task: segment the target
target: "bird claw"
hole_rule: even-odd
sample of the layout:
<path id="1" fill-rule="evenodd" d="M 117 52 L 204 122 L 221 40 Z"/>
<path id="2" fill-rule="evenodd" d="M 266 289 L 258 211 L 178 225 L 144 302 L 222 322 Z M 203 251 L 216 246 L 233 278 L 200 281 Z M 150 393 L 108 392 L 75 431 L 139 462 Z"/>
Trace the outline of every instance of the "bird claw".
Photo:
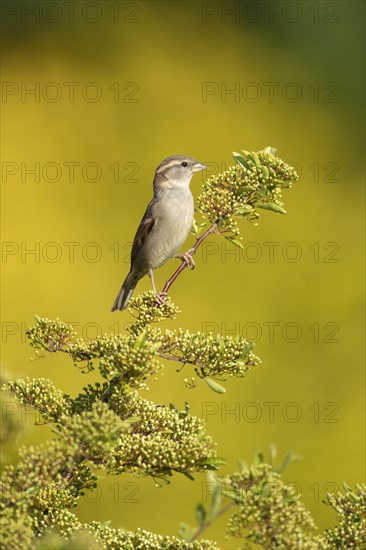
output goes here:
<path id="1" fill-rule="evenodd" d="M 161 305 L 164 303 L 167 296 L 167 292 L 160 291 L 162 292 L 157 292 L 155 295 L 156 305 Z"/>
<path id="2" fill-rule="evenodd" d="M 193 270 L 195 267 L 195 263 L 193 259 L 192 254 L 194 253 L 194 249 L 191 248 L 189 251 L 184 253 L 178 254 L 175 255 L 174 258 L 178 258 L 179 259 L 183 262 L 186 263 L 187 267 L 191 268 Z"/>

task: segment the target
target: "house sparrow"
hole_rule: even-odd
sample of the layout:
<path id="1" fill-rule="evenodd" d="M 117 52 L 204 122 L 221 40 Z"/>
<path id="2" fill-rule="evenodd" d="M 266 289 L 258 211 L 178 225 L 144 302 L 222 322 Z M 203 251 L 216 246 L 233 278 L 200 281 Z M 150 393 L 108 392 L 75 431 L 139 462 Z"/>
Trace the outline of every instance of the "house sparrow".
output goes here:
<path id="1" fill-rule="evenodd" d="M 154 195 L 145 212 L 135 236 L 131 253 L 131 268 L 122 286 L 112 307 L 112 311 L 125 309 L 138 282 L 147 273 L 151 279 L 154 292 L 156 293 L 153 271 L 175 256 L 185 261 L 189 261 L 189 254 L 175 255 L 187 238 L 194 218 L 194 201 L 189 187 L 191 179 L 194 173 L 206 169 L 206 166 L 190 157 L 178 155 L 166 158 L 157 168 L 154 178 Z"/>

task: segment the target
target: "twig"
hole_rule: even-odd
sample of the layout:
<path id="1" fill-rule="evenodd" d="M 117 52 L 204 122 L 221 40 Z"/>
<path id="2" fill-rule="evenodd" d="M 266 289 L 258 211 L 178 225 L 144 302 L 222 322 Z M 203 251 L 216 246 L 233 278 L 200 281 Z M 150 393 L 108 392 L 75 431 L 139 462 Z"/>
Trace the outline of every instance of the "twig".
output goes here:
<path id="1" fill-rule="evenodd" d="M 162 291 L 162 295 L 163 294 L 167 293 L 169 289 L 174 282 L 177 278 L 189 265 L 186 261 L 182 261 L 181 265 L 180 265 L 166 283 Z M 197 239 L 193 247 L 189 251 L 192 256 L 196 251 L 201 244 L 206 238 L 209 235 L 216 231 L 218 224 L 219 220 L 218 220 Z"/>
<path id="2" fill-rule="evenodd" d="M 212 518 L 205 523 L 197 530 L 193 536 L 189 541 L 189 542 L 193 542 L 198 539 L 201 535 L 216 519 L 225 514 L 225 513 L 236 505 L 236 502 L 231 502 L 223 508 L 217 513 L 215 517 Z"/>
<path id="3" fill-rule="evenodd" d="M 180 362 L 184 364 L 188 363 L 190 364 L 196 364 L 192 362 L 182 357 L 182 358 L 180 357 L 163 354 L 158 352 L 159 357 L 164 358 L 162 359 L 172 360 Z"/>

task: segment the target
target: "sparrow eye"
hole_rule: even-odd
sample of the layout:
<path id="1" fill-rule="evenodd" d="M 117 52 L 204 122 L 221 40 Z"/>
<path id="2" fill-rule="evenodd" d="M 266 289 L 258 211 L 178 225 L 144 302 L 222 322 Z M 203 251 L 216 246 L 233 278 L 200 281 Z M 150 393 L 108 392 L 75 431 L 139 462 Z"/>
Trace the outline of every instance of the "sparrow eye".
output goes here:
<path id="1" fill-rule="evenodd" d="M 189 164 L 185 161 L 184 161 L 180 164 L 184 167 L 187 167 L 188 165 Z"/>

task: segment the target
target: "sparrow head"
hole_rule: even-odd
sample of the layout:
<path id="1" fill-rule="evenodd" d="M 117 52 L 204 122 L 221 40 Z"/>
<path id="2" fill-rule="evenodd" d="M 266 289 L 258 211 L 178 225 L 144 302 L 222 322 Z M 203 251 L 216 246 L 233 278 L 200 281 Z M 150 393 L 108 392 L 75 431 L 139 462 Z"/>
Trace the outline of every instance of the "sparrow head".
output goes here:
<path id="1" fill-rule="evenodd" d="M 188 188 L 192 177 L 194 173 L 206 169 L 207 167 L 193 158 L 188 156 L 177 155 L 175 156 L 171 156 L 162 161 L 155 172 L 154 183 L 154 191 L 156 192 L 164 189 L 176 187 L 181 188 Z"/>

